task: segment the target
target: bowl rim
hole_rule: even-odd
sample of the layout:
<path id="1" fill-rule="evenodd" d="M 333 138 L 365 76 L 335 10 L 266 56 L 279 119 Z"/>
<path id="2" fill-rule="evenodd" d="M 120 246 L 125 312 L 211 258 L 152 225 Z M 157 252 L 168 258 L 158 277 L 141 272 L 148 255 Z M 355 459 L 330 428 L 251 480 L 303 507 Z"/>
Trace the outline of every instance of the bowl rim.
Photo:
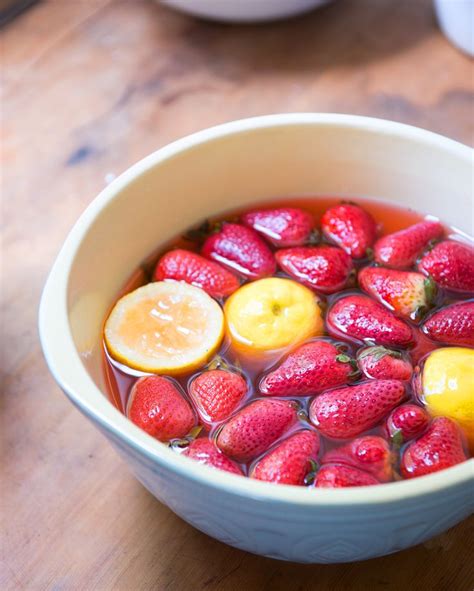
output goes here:
<path id="1" fill-rule="evenodd" d="M 380 486 L 316 490 L 288 485 L 278 485 L 254 480 L 204 466 L 186 457 L 177 454 L 144 432 L 128 420 L 107 398 L 90 377 L 73 342 L 67 310 L 67 296 L 69 277 L 74 259 L 81 243 L 99 213 L 132 181 L 160 163 L 183 152 L 224 137 L 242 134 L 248 131 L 285 126 L 321 126 L 354 129 L 400 138 L 443 149 L 450 154 L 469 163 L 473 160 L 474 151 L 469 147 L 443 136 L 417 127 L 386 120 L 354 115 L 327 113 L 290 113 L 268 115 L 237 120 L 202 130 L 177 140 L 155 151 L 127 169 L 111 183 L 91 202 L 70 231 L 52 267 L 42 294 L 39 311 L 39 333 L 45 359 L 51 373 L 62 390 L 79 409 L 108 433 L 151 461 L 189 480 L 235 495 L 261 501 L 306 506 L 327 506 L 378 505 L 397 502 L 424 495 L 430 495 L 472 483 L 474 475 L 474 458 L 436 473 L 409 480 L 384 484 Z M 88 400 L 80 393 L 85 389 L 92 390 L 93 400 Z M 68 364 L 60 363 L 66 355 Z"/>

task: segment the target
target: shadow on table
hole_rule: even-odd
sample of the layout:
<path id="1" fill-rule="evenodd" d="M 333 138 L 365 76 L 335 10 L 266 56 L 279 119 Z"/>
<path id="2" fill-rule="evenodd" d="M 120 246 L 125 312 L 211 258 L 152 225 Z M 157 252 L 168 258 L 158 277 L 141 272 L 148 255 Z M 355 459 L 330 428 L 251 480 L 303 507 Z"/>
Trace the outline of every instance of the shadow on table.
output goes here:
<path id="1" fill-rule="evenodd" d="M 393 54 L 405 51 L 433 33 L 436 27 L 430 0 L 419 0 L 415 2 L 394 0 L 336 0 L 329 4 L 310 13 L 284 21 L 252 25 L 232 25 L 207 22 L 176 14 L 176 18 L 190 24 L 181 30 L 189 47 L 190 42 L 194 49 L 193 61 L 204 61 L 208 67 L 226 77 L 251 69 L 264 75 L 272 71 L 284 74 L 285 70 L 319 72 L 327 67 L 352 66 L 388 58 Z"/>

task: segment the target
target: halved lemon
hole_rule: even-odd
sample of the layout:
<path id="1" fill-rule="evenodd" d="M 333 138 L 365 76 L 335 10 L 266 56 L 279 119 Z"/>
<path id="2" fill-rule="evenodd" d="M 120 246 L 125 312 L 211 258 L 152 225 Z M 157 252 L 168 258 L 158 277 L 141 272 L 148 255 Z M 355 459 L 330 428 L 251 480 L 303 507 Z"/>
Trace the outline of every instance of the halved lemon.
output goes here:
<path id="1" fill-rule="evenodd" d="M 298 343 L 314 335 L 323 334 L 323 321 L 318 297 L 311 290 L 292 280 L 281 278 L 265 278 L 242 286 L 230 296 L 225 305 L 225 312 L 227 329 L 235 347 L 252 351 L 267 351 L 278 350 Z"/>
<path id="2" fill-rule="evenodd" d="M 174 375 L 191 371 L 205 364 L 220 346 L 224 333 L 224 317 L 220 305 L 201 289 L 182 282 L 154 282 L 139 288 L 121 298 L 116 304 L 106 322 L 104 332 L 106 345 L 111 356 L 118 361 L 134 369 L 153 373 Z"/>

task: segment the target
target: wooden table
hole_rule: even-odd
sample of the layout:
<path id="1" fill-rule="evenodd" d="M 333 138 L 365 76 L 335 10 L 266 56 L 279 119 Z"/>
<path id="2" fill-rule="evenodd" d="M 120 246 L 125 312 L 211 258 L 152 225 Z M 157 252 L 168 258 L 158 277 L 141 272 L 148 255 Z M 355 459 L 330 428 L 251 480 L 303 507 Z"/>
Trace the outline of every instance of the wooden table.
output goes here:
<path id="1" fill-rule="evenodd" d="M 3 224 L 2 295 L 2 353 L 3 393 L 1 410 L 2 472 L 2 590 L 222 590 L 409 590 L 468 591 L 474 584 L 472 556 L 468 554 L 468 536 L 474 532 L 472 519 L 427 543 L 392 556 L 350 565 L 302 566 L 260 558 L 228 547 L 191 528 L 158 502 L 135 481 L 109 445 L 63 396 L 47 372 L 39 346 L 36 325 L 38 299 L 48 270 L 72 223 L 105 184 L 139 158 L 169 141 L 209 125 L 258 114 L 287 111 L 337 111 L 384 117 L 421 126 L 473 144 L 473 72 L 471 62 L 439 34 L 429 0 L 342 0 L 299 19 L 263 26 L 225 26 L 200 22 L 172 12 L 146 0 L 44 0 L 7 26 L 3 32 L 2 103 L 2 220 Z"/>

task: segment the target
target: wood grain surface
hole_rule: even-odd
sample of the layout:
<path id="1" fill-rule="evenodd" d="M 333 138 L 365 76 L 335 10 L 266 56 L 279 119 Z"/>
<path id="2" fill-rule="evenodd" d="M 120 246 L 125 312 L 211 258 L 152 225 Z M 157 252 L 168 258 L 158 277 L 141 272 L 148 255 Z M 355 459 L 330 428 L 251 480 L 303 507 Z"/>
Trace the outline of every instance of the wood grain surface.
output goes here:
<path id="1" fill-rule="evenodd" d="M 196 21 L 144 0 L 43 0 L 9 24 L 1 33 L 2 258 L 1 263 L 2 327 L 1 470 L 2 564 L 0 578 L 1 590 L 241 590 L 402 590 L 468 591 L 474 587 L 472 548 L 473 521 L 468 521 L 425 544 L 389 557 L 349 565 L 305 566 L 277 562 L 232 549 L 196 531 L 155 500 L 135 481 L 109 445 L 64 397 L 48 373 L 39 347 L 36 324 L 39 296 L 48 271 L 71 225 L 103 186 L 132 163 L 171 140 L 207 126 L 237 118 L 266 113 L 297 111 L 332 111 L 372 115 L 415 124 L 473 144 L 473 62 L 453 48 L 438 31 L 429 0 L 340 0 L 320 10 L 287 22 L 256 26 L 228 26 Z"/>

